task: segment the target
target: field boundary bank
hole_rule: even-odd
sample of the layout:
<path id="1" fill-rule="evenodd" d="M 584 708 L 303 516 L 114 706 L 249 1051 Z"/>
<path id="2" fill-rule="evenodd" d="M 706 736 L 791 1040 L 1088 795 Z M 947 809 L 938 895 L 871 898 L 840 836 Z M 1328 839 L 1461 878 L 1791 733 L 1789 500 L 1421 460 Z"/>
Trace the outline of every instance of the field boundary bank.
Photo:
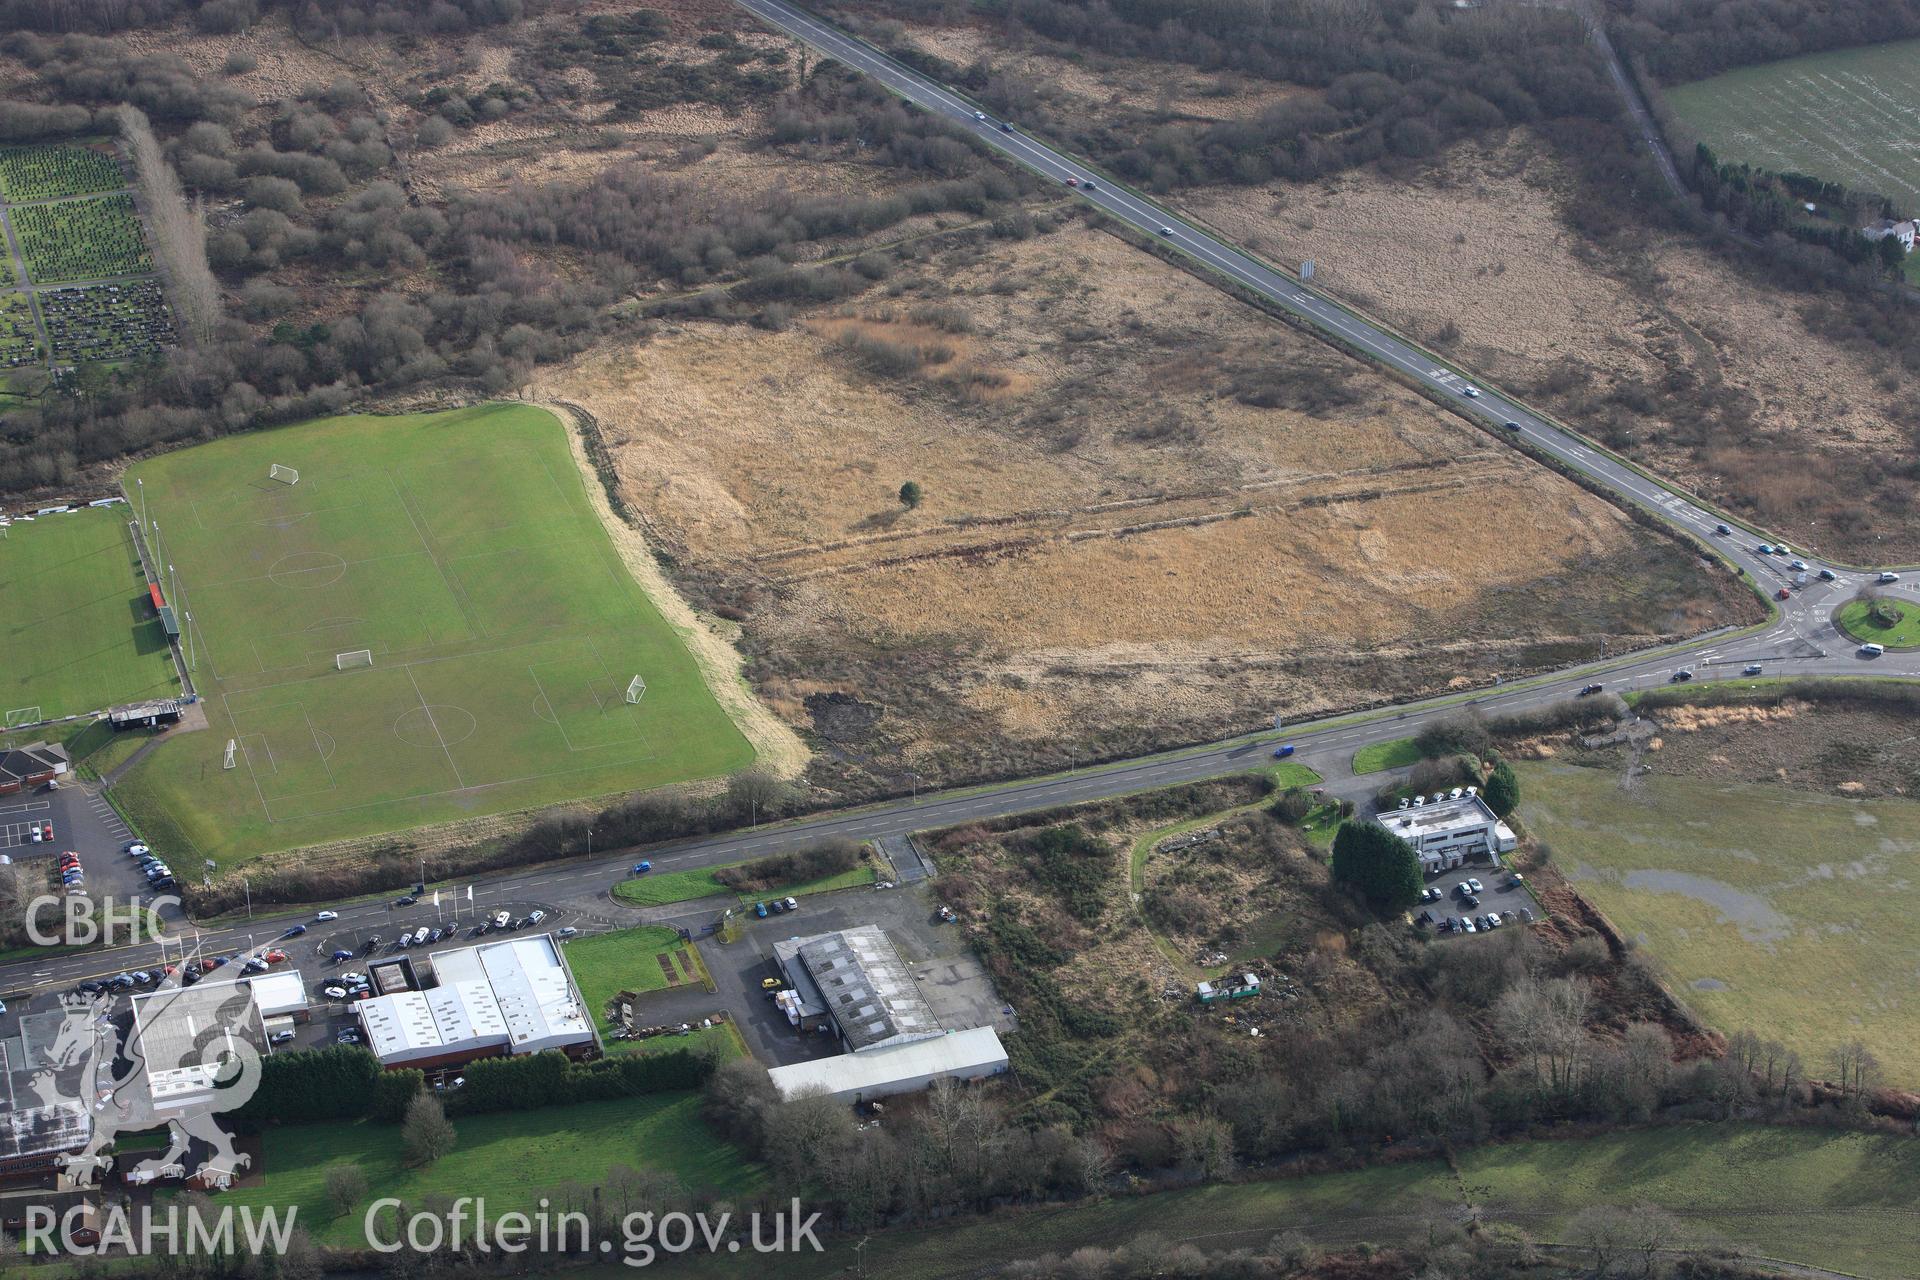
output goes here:
<path id="1" fill-rule="evenodd" d="M 812 760 L 811 748 L 756 697 L 745 674 L 745 660 L 736 645 L 704 620 L 690 602 L 671 582 L 654 548 L 665 542 L 648 518 L 618 496 L 618 478 L 598 417 L 571 401 L 522 399 L 547 411 L 559 421 L 577 464 L 601 477 L 601 487 L 585 486 L 593 509 L 621 562 L 692 658 L 709 692 L 754 751 L 756 763 L 787 779 L 798 779 Z"/>

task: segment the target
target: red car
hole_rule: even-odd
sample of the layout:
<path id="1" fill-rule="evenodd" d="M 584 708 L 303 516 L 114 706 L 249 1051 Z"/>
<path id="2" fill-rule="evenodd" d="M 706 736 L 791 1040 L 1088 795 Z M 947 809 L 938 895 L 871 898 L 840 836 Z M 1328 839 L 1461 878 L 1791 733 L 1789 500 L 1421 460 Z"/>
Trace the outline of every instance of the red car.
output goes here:
<path id="1" fill-rule="evenodd" d="M 1079 183 L 1077 178 L 1071 177 L 1065 178 L 1065 184 L 1070 187 L 1078 187 Z"/>
<path id="2" fill-rule="evenodd" d="M 54 828 L 51 820 L 41 823 L 43 841 L 50 842 L 54 839 Z"/>
<path id="3" fill-rule="evenodd" d="M 283 963 L 287 961 L 288 957 L 285 952 L 277 950 L 271 950 L 263 954 L 262 958 L 269 964 Z"/>
<path id="4" fill-rule="evenodd" d="M 1790 598 L 1790 592 L 1787 588 L 1783 587 L 1776 592 L 1776 599 L 1784 601 Z"/>

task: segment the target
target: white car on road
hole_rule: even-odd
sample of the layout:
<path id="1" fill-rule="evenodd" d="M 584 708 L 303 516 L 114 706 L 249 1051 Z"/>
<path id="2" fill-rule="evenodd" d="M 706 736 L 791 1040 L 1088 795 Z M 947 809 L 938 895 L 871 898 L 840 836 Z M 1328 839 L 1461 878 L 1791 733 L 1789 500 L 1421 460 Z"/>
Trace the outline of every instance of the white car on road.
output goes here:
<path id="1" fill-rule="evenodd" d="M 315 920 L 321 922 L 333 921 L 338 919 L 338 913 L 331 910 L 322 910 L 316 914 Z"/>

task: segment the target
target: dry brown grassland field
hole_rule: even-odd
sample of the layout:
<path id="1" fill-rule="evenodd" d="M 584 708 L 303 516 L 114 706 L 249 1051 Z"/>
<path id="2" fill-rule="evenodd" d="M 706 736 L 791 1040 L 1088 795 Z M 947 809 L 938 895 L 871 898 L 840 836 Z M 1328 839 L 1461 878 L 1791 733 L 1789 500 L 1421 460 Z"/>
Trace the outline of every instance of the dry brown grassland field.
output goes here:
<path id="1" fill-rule="evenodd" d="M 1920 522 L 1910 518 L 1910 482 L 1895 474 L 1920 422 L 1889 358 L 1824 337 L 1808 320 L 1819 302 L 1781 291 L 1705 248 L 1674 236 L 1648 236 L 1639 248 L 1585 245 L 1561 218 L 1573 184 L 1548 147 L 1520 130 L 1488 144 L 1463 146 L 1415 180 L 1360 170 L 1313 186 L 1224 187 L 1182 194 L 1181 201 L 1219 229 L 1286 263 L 1312 258 L 1322 285 L 1442 348 L 1485 376 L 1526 394 L 1661 473 L 1802 543 L 1868 563 L 1902 562 L 1920 556 Z M 1860 517 L 1861 495 L 1882 490 L 1879 515 Z"/>
<path id="2" fill-rule="evenodd" d="M 1511 675 L 1752 616 L 1751 598 L 1683 551 L 1396 384 L 1106 233 L 1071 222 L 1025 241 L 929 242 L 866 295 L 801 318 L 783 331 L 699 322 L 670 324 L 642 342 L 598 350 L 536 378 L 533 394 L 583 404 L 613 437 L 621 485 L 699 593 L 739 614 L 757 688 L 783 716 L 827 740 L 819 779 L 844 787 L 999 774 L 1251 728 L 1276 711 L 1297 715 L 1445 688 L 1463 676 Z M 924 505 L 907 511 L 896 495 L 909 479 L 925 489 Z"/>

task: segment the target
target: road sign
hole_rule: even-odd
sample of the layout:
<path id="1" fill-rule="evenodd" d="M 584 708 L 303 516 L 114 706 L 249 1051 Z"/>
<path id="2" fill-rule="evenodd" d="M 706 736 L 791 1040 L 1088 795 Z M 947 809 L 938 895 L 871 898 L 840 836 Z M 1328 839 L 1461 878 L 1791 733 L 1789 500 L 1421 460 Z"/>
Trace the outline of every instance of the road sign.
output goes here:
<path id="1" fill-rule="evenodd" d="M 1303 261 L 1299 274 L 1299 278 L 1304 282 L 1313 279 L 1315 271 L 1315 264 L 1314 260 L 1309 259 Z"/>

